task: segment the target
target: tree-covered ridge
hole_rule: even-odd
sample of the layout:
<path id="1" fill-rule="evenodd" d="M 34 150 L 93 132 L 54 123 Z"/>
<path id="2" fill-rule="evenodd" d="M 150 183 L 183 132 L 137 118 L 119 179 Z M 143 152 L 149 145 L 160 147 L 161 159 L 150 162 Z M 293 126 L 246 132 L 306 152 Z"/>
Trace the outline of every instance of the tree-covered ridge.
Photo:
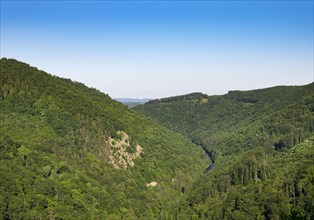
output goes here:
<path id="1" fill-rule="evenodd" d="M 314 83 L 304 86 L 282 86 L 265 89 L 249 91 L 234 91 L 222 96 L 208 96 L 205 101 L 203 96 L 195 99 L 178 99 L 172 98 L 173 102 L 167 102 L 151 101 L 143 105 L 135 107 L 135 109 L 157 120 L 170 129 L 177 131 L 193 140 L 194 142 L 204 146 L 209 150 L 218 150 L 227 155 L 240 152 L 247 148 L 251 148 L 257 145 L 270 146 L 275 146 L 277 149 L 292 146 L 301 142 L 314 131 Z"/>
<path id="2" fill-rule="evenodd" d="M 204 98 L 205 100 L 208 96 L 206 95 L 201 93 L 195 92 L 196 93 L 192 93 L 185 95 L 170 97 L 159 99 L 151 100 L 147 102 L 151 104 L 154 103 L 165 103 L 181 101 L 191 100 L 200 99 Z"/>
<path id="3" fill-rule="evenodd" d="M 209 151 L 215 163 L 215 167 L 196 181 L 188 195 L 186 206 L 182 212 L 188 213 L 194 219 L 314 219 L 314 181 L 313 177 L 314 163 L 314 83 L 303 86 L 283 86 L 251 91 L 232 91 L 222 96 L 216 96 L 200 97 L 193 99 L 172 98 L 171 102 L 152 101 L 136 108 L 139 111 L 151 117 L 165 126 L 186 136 Z"/>
<path id="4" fill-rule="evenodd" d="M 80 83 L 53 76 L 28 65 L 12 59 L 3 58 L 0 62 L 0 146 L 1 153 L 0 164 L 1 173 L 0 188 L 1 219 L 110 219 L 163 218 L 174 215 L 185 196 L 182 191 L 189 191 L 192 181 L 202 173 L 208 162 L 200 148 L 193 144 L 186 138 L 162 127 L 157 123 L 113 100 L 108 96 L 94 89 L 89 88 Z M 111 156 L 121 157 L 136 154 L 137 145 L 142 148 L 139 156 L 124 159 L 133 165 L 120 169 L 115 168 L 110 161 Z M 113 146 L 113 140 L 119 141 L 121 132 L 128 135 L 124 149 L 128 154 L 115 155 L 117 149 Z M 145 186 L 153 180 L 159 183 L 153 188 Z"/>

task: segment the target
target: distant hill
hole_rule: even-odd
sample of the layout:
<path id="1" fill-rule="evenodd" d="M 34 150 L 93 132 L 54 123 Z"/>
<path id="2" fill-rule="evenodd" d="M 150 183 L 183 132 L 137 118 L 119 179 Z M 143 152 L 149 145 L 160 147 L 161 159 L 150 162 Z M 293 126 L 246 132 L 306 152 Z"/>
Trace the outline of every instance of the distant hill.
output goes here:
<path id="1" fill-rule="evenodd" d="M 184 95 L 169 97 L 159 99 L 149 100 L 150 105 L 151 104 L 156 103 L 167 103 L 180 101 L 184 101 L 198 99 L 207 98 L 208 96 L 208 95 L 197 92 L 193 93 L 192 93 Z"/>
<path id="2" fill-rule="evenodd" d="M 201 175 L 208 163 L 203 151 L 188 139 L 163 127 L 154 121 L 132 110 L 95 89 L 89 88 L 80 83 L 53 76 L 19 61 L 3 58 L 0 63 L 0 191 L 1 219 L 156 219 L 165 219 L 169 216 L 173 216 L 184 199 L 183 192 L 189 191 L 193 181 Z"/>
<path id="3" fill-rule="evenodd" d="M 147 102 L 152 99 L 146 98 L 142 99 L 130 98 L 115 98 L 113 99 L 129 107 L 130 108 L 134 108 L 135 106 L 143 104 Z"/>
<path id="4" fill-rule="evenodd" d="M 196 181 L 192 191 L 188 193 L 188 200 L 185 210 L 190 210 L 199 219 L 314 219 L 314 135 L 314 83 L 302 86 L 279 86 L 270 88 L 248 91 L 230 91 L 227 95 L 215 96 L 210 96 L 200 93 L 194 93 L 181 96 L 152 100 L 145 104 L 135 107 L 136 110 L 154 119 L 165 126 L 187 137 L 193 142 L 201 146 L 208 152 L 215 163 L 215 167 Z"/>
<path id="5" fill-rule="evenodd" d="M 113 99 L 122 103 L 145 103 L 153 99 L 149 98 L 115 98 Z"/>

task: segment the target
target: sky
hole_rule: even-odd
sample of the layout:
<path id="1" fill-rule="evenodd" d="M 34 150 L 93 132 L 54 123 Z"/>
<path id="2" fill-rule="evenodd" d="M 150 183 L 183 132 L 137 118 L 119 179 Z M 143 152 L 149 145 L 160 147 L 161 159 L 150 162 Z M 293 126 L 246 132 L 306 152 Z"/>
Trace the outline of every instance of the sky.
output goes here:
<path id="1" fill-rule="evenodd" d="M 139 98 L 158 98 L 185 94 L 193 92 L 201 92 L 211 95 L 224 94 L 231 90 L 248 90 L 279 85 L 302 85 L 312 83 L 314 78 L 313 50 L 313 1 L 288 1 L 282 0 L 276 1 L 147 1 L 16 1 L 1 0 L 0 57 L 13 58 L 29 64 L 54 75 L 71 79 L 100 90 L 114 98 L 122 97 Z"/>

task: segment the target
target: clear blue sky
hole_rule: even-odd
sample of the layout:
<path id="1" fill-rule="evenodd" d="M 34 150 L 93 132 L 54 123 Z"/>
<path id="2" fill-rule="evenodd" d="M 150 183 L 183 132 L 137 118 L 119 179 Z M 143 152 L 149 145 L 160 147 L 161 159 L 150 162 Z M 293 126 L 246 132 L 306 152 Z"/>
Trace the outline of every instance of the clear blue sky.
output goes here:
<path id="1" fill-rule="evenodd" d="M 78 81 L 107 93 L 112 97 L 165 97 L 199 91 L 208 94 L 222 94 L 235 89 L 245 90 L 280 85 L 299 85 L 311 83 L 313 79 L 313 1 L 64 1 L 1 1 L 1 57 L 15 58 L 52 74 Z"/>

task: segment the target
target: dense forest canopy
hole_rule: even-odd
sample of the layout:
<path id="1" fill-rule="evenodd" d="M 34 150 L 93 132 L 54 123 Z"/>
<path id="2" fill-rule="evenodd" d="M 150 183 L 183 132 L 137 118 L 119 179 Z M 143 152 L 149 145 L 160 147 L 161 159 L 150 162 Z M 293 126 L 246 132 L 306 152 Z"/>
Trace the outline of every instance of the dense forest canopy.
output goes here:
<path id="1" fill-rule="evenodd" d="M 165 126 L 187 137 L 193 142 L 203 147 L 211 156 L 215 163 L 215 168 L 201 177 L 194 183 L 192 191 L 188 193 L 188 206 L 199 219 L 314 219 L 314 181 L 313 177 L 314 165 L 314 83 L 303 86 L 279 86 L 271 88 L 248 91 L 230 91 L 227 95 L 217 96 L 209 96 L 199 93 L 194 93 L 182 96 L 153 100 L 143 105 L 137 106 L 135 109 L 149 116 Z"/>
<path id="2" fill-rule="evenodd" d="M 248 91 L 233 91 L 221 96 L 210 96 L 200 93 L 196 93 L 150 101 L 131 109 L 112 99 L 107 95 L 77 82 L 53 76 L 27 64 L 11 59 L 1 58 L 0 63 L 0 207 L 0 218 L 5 219 L 314 219 L 314 83 L 303 86 L 284 86 Z M 215 165 L 213 169 L 204 172 L 210 162 L 205 152 L 210 156 Z"/>
<path id="3" fill-rule="evenodd" d="M 183 198 L 181 188 L 188 190 L 193 180 L 201 175 L 208 162 L 202 150 L 186 138 L 167 129 L 148 118 L 111 99 L 108 95 L 87 87 L 80 83 L 50 75 L 26 64 L 12 59 L 3 58 L 0 62 L 0 148 L 1 152 L 0 165 L 1 174 L 0 189 L 1 219 L 43 219 L 47 218 L 54 219 L 110 219 L 163 218 L 176 212 Z M 155 187 L 150 187 L 146 185 L 154 181 L 159 184 Z"/>

